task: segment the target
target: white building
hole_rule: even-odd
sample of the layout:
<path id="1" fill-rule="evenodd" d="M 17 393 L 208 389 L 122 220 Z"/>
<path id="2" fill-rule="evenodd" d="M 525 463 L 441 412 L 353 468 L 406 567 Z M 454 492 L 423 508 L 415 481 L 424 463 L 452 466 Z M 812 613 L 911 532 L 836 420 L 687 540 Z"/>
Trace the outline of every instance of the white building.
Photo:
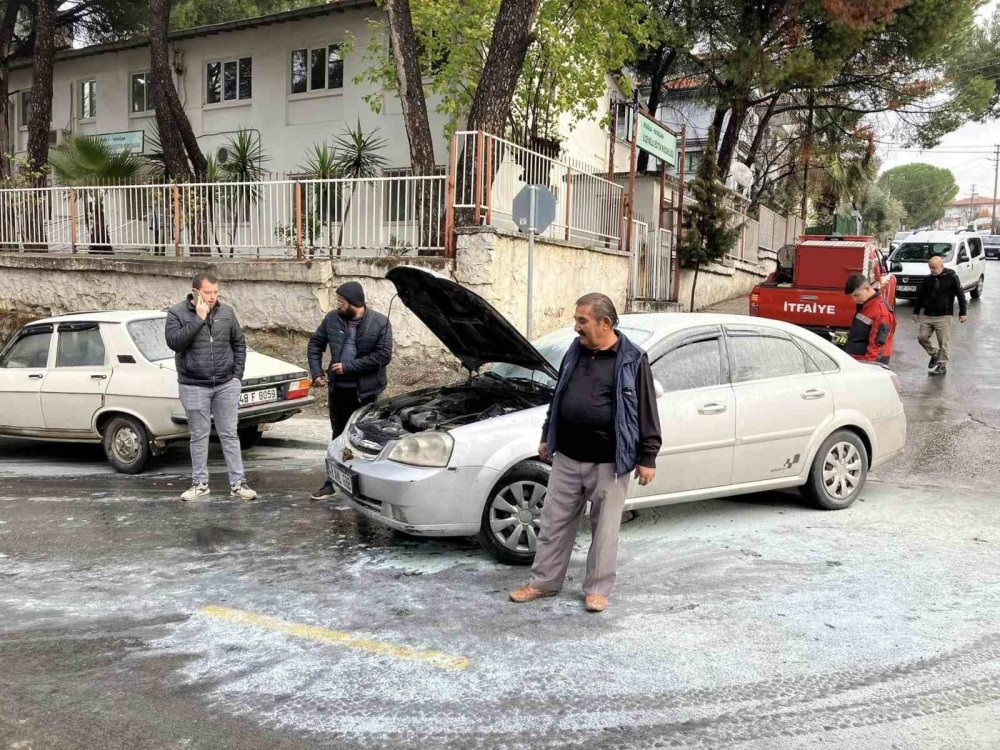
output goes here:
<path id="1" fill-rule="evenodd" d="M 170 41 L 175 84 L 185 110 L 205 154 L 212 154 L 241 128 L 256 130 L 270 159 L 264 166 L 271 172 L 297 172 L 311 146 L 328 141 L 359 121 L 366 133 L 376 128 L 387 143 L 382 154 L 393 170 L 409 167 L 409 150 L 398 96 L 367 85 L 353 82 L 363 71 L 373 22 L 385 19 L 373 0 L 333 0 L 327 4 L 238 21 L 173 32 Z M 155 126 L 154 106 L 150 96 L 148 39 L 144 38 L 58 52 L 54 68 L 52 138 L 57 144 L 70 134 L 117 135 L 117 141 L 150 150 L 150 136 Z M 604 94 L 593 119 L 571 125 L 565 121 L 562 134 L 565 155 L 597 165 L 607 163 L 607 137 L 599 123 L 608 111 L 609 96 Z M 15 153 L 26 151 L 26 130 L 32 71 L 30 59 L 13 63 L 10 80 L 12 145 Z M 437 113 L 432 99 L 429 108 L 436 162 L 443 167 L 450 159 L 445 117 Z M 364 97 L 379 94 L 384 100 L 381 114 L 373 113 Z"/>

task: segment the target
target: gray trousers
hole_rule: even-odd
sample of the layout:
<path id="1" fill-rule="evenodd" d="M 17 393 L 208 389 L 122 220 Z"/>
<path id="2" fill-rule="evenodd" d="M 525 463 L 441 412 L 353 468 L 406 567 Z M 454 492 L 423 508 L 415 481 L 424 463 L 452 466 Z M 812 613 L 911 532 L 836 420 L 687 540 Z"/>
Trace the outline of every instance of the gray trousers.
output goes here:
<path id="1" fill-rule="evenodd" d="M 934 316 L 920 315 L 918 341 L 930 356 L 937 356 L 939 363 L 945 364 L 949 361 L 948 356 L 950 338 L 953 320 L 953 315 Z M 932 343 L 931 338 L 936 333 L 937 347 Z"/>
<path id="2" fill-rule="evenodd" d="M 615 582 L 619 528 L 630 476 L 616 477 L 614 464 L 581 463 L 556 453 L 542 510 L 537 550 L 532 570 L 531 584 L 540 590 L 557 591 L 562 587 L 569 563 L 582 513 L 587 503 L 591 503 L 590 517 L 592 540 L 587 560 L 587 573 L 583 588 L 586 594 L 610 595 Z"/>
<path id="3" fill-rule="evenodd" d="M 209 478 L 207 463 L 208 459 L 209 440 L 213 418 L 228 470 L 230 486 L 245 479 L 240 444 L 237 432 L 239 397 L 241 390 L 241 382 L 235 378 L 214 388 L 179 384 L 180 399 L 187 416 L 190 432 L 190 448 L 193 483 L 207 483 Z"/>

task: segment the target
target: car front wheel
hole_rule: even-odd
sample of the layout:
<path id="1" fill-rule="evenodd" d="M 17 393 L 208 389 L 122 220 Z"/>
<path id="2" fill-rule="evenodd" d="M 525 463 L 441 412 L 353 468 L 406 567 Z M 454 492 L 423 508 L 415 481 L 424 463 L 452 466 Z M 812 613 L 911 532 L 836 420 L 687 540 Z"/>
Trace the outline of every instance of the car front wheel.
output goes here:
<path id="1" fill-rule="evenodd" d="M 123 415 L 112 418 L 103 432 L 102 441 L 105 454 L 109 463 L 117 472 L 125 474 L 137 474 L 142 472 L 152 455 L 152 449 L 147 431 L 141 421 L 132 416 Z"/>
<path id="2" fill-rule="evenodd" d="M 847 430 L 840 430 L 828 437 L 817 453 L 812 465 L 807 482 L 802 489 L 805 496 L 821 509 L 836 510 L 847 508 L 858 498 L 865 484 L 868 468 L 868 456 L 864 444 L 856 434 Z"/>
<path id="3" fill-rule="evenodd" d="M 971 297 L 974 299 L 981 299 L 984 287 L 984 278 L 985 277 L 981 276 L 977 283 L 976 287 L 971 291 Z"/>
<path id="4" fill-rule="evenodd" d="M 481 545 L 497 560 L 508 564 L 521 565 L 531 564 L 535 555 L 543 505 L 546 497 L 550 467 L 540 461 L 530 460 L 517 464 L 501 478 L 491 491 L 484 509 L 478 538 Z"/>

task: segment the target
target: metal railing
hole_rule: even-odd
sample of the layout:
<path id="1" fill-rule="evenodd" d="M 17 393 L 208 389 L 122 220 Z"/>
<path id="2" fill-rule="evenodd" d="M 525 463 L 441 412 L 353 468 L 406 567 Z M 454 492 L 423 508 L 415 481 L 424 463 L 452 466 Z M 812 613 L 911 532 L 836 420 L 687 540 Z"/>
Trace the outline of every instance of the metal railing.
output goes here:
<path id="1" fill-rule="evenodd" d="M 419 176 L 403 175 L 366 179 L 295 180 L 11 189 L 0 189 L 0 249 L 72 253 L 83 250 L 102 255 L 119 251 L 147 253 L 156 256 L 211 256 L 219 258 L 307 258 L 365 254 L 401 255 L 444 250 L 445 175 Z"/>
<path id="2" fill-rule="evenodd" d="M 632 299 L 655 301 L 669 301 L 673 293 L 673 281 L 675 250 L 673 244 L 673 233 L 665 229 L 649 229 L 646 222 L 633 220 L 632 250 L 630 262 L 630 295 Z"/>
<path id="3" fill-rule="evenodd" d="M 454 207 L 459 213 L 458 221 L 478 225 L 486 225 L 513 230 L 518 229 L 512 217 L 514 198 L 523 187 L 530 184 L 543 185 L 551 190 L 556 199 L 555 219 L 542 236 L 587 245 L 620 246 L 623 234 L 624 188 L 606 179 L 603 168 L 563 156 L 546 155 L 482 131 L 459 131 L 453 140 L 450 173 L 453 179 Z"/>

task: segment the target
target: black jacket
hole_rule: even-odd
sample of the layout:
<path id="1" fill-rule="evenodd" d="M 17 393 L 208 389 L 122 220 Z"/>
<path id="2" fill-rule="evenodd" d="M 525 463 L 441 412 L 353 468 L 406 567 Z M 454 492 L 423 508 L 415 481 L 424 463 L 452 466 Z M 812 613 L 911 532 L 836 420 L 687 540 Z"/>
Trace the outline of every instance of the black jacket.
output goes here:
<path id="1" fill-rule="evenodd" d="M 967 301 L 959 278 L 954 270 L 945 268 L 940 275 L 928 275 L 923 281 L 914 305 L 913 311 L 915 315 L 922 312 L 926 315 L 934 317 L 954 314 L 954 303 L 956 296 L 959 303 L 959 316 L 967 316 Z"/>
<path id="2" fill-rule="evenodd" d="M 369 398 L 380 393 L 386 387 L 386 368 L 391 359 L 393 347 L 391 324 L 386 316 L 367 308 L 358 328 L 356 338 L 356 358 L 344 366 L 344 374 L 357 381 L 359 398 Z M 347 332 L 346 322 L 334 311 L 330 311 L 308 341 L 308 362 L 311 376 L 315 379 L 324 373 L 323 360 L 324 351 L 329 348 L 332 363 L 338 362 Z M 331 387 L 337 376 L 328 372 Z"/>
<path id="3" fill-rule="evenodd" d="M 246 360 L 246 347 L 244 335 L 234 310 L 231 306 L 218 302 L 204 321 L 197 314 L 192 295 L 188 295 L 187 299 L 169 308 L 165 328 L 165 341 L 174 352 L 179 384 L 209 387 L 222 385 L 234 378 L 242 379 Z"/>

